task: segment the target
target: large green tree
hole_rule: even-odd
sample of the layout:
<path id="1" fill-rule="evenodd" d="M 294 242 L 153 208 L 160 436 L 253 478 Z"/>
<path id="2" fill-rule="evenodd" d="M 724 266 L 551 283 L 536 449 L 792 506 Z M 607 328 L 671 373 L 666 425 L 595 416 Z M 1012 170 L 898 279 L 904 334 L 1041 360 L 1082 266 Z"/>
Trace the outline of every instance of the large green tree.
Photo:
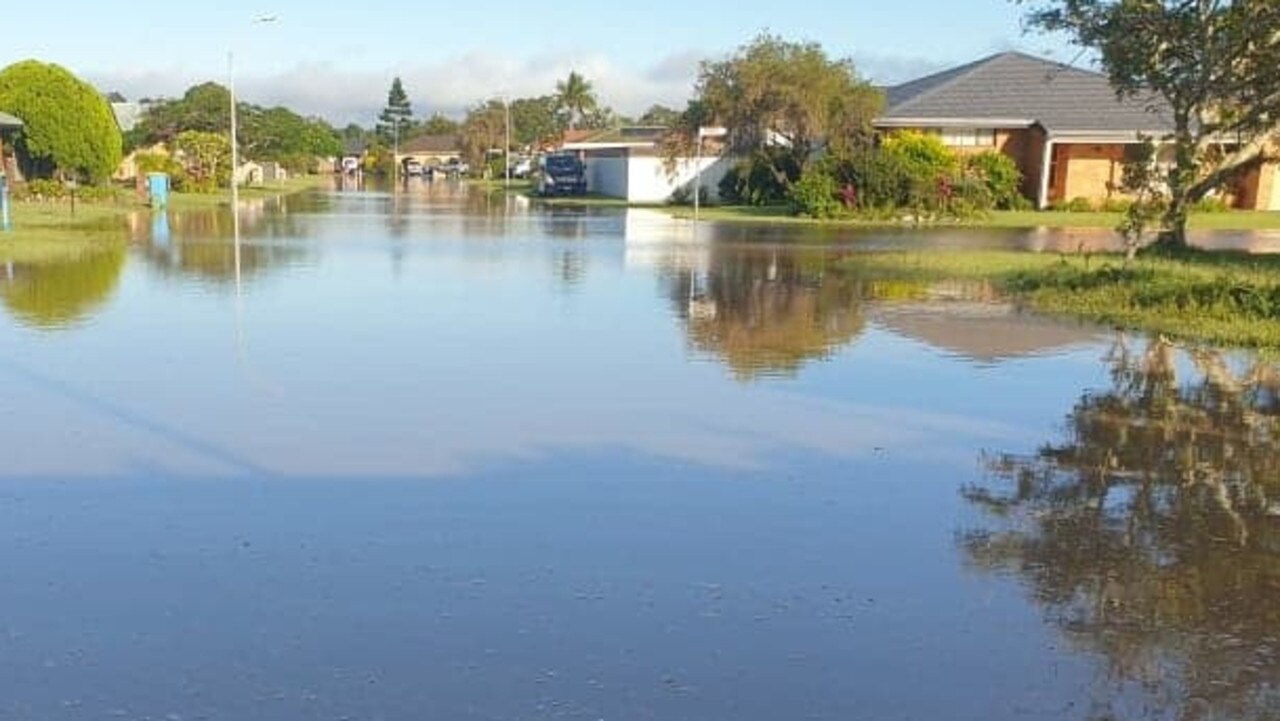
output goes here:
<path id="1" fill-rule="evenodd" d="M 438 112 L 434 113 L 419 125 L 419 129 L 423 135 L 447 135 L 457 133 L 460 126 L 458 122 Z"/>
<path id="2" fill-rule="evenodd" d="M 513 139 L 521 146 L 535 145 L 558 137 L 563 133 L 564 125 L 562 118 L 558 111 L 557 97 L 550 95 L 536 97 L 515 99 L 510 105 Z"/>
<path id="3" fill-rule="evenodd" d="M 122 157 L 122 138 L 108 102 L 97 90 L 58 65 L 29 60 L 12 65 L 0 72 L 0 109 L 21 119 L 25 123 L 16 140 L 17 150 L 29 174 L 40 176 L 54 175 L 98 181 L 107 180 L 119 165 Z"/>
<path id="4" fill-rule="evenodd" d="M 1047 32 L 1062 33 L 1082 47 L 1095 51 L 1119 95 L 1137 98 L 1159 97 L 1168 106 L 1174 126 L 1173 137 L 1162 139 L 1172 144 L 1175 160 L 1166 175 L 1169 199 L 1164 219 L 1166 241 L 1178 246 L 1186 245 L 1187 212 L 1194 203 L 1230 181 L 1239 171 L 1260 160 L 1274 139 L 1280 110 L 1280 5 L 1275 0 L 1015 0 L 1029 6 L 1028 24 Z"/>
<path id="5" fill-rule="evenodd" d="M 174 140 L 175 151 L 180 157 L 186 173 L 184 190 L 199 192 L 214 192 L 228 184 L 231 177 L 231 148 L 229 138 L 222 134 L 197 131 L 183 131 Z"/>
<path id="6" fill-rule="evenodd" d="M 504 146 L 506 135 L 506 109 L 502 100 L 494 99 L 475 105 L 468 113 L 459 131 L 460 141 L 467 162 L 474 168 L 478 168 L 483 164 L 490 150 L 501 150 Z"/>
<path id="7" fill-rule="evenodd" d="M 336 156 L 342 153 L 344 145 L 339 134 L 325 121 L 317 118 L 305 118 L 286 108 L 276 107 L 267 109 L 254 108 L 246 116 L 241 136 L 246 157 L 279 162 L 295 172 L 302 172 L 309 168 L 315 158 Z"/>
<path id="8" fill-rule="evenodd" d="M 565 80 L 557 82 L 555 95 L 560 111 L 566 114 L 568 128 L 575 128 L 598 107 L 598 102 L 591 82 L 574 70 L 569 74 Z"/>
<path id="9" fill-rule="evenodd" d="M 379 116 L 377 129 L 380 136 L 389 144 L 394 142 L 397 138 L 403 141 L 408 134 L 413 124 L 412 115 L 412 107 L 400 77 L 395 77 L 388 93 L 388 97 L 386 105 Z"/>
<path id="10" fill-rule="evenodd" d="M 171 143 L 181 132 L 190 131 L 230 134 L 230 91 L 225 87 L 213 82 L 206 82 L 190 87 L 181 98 L 166 100 L 151 105 L 138 124 L 127 136 L 126 144 L 129 149 L 149 146 L 158 143 Z M 238 106 L 242 116 L 246 114 L 247 107 L 243 103 Z"/>
<path id="11" fill-rule="evenodd" d="M 729 149 L 743 155 L 756 154 L 765 160 L 783 186 L 789 186 L 806 167 L 823 140 L 837 148 L 869 138 L 871 123 L 883 106 L 883 94 L 859 76 L 851 60 L 831 59 L 818 43 L 788 41 L 763 33 L 724 60 L 703 62 L 692 103 L 684 115 L 673 150 L 686 153 L 698 126 L 713 123 L 729 128 Z"/>

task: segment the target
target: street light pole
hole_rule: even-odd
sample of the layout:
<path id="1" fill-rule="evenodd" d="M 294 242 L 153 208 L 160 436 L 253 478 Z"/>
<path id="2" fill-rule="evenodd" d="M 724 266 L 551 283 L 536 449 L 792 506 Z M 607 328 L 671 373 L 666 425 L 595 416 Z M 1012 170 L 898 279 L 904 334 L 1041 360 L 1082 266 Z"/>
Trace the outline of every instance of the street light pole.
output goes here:
<path id="1" fill-rule="evenodd" d="M 239 151 L 238 144 L 238 114 L 235 83 L 234 50 L 228 50 L 228 86 L 229 96 L 231 161 L 230 184 L 233 219 L 233 235 L 235 276 L 237 291 L 239 292 L 241 280 L 240 214 L 238 188 Z M 254 17 L 251 21 L 251 25 L 274 23 L 277 19 L 275 15 Z"/>
<path id="2" fill-rule="evenodd" d="M 509 191 L 511 176 L 510 154 L 511 138 L 511 123 L 510 104 L 509 97 L 504 94 L 505 118 L 505 135 L 504 158 L 505 172 L 504 189 Z"/>

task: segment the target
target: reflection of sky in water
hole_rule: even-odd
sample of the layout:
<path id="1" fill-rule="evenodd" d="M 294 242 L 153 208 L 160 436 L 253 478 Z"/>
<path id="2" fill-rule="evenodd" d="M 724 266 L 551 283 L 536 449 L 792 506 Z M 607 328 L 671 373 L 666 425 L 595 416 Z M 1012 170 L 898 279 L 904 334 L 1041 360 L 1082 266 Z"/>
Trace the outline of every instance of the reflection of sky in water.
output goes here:
<path id="1" fill-rule="evenodd" d="M 984 573 L 956 534 L 990 522 L 957 492 L 986 480 L 984 452 L 1030 454 L 1062 434 L 1064 420 L 1089 389 L 1106 388 L 1111 332 L 1024 316 L 974 299 L 867 301 L 826 262 L 853 247 L 839 238 L 793 247 L 774 242 L 793 230 L 690 226 L 652 211 L 625 213 L 567 208 L 532 212 L 441 184 L 399 195 L 327 196 L 250 217 L 244 294 L 237 305 L 223 220 L 174 218 L 161 244 L 150 221 L 139 226 L 139 242 L 87 300 L 74 296 L 75 324 L 39 324 L 10 308 L 0 316 L 0 547 L 0 718 L 234 718 L 243 721 L 332 718 L 470 718 L 780 718 L 1061 719 L 1152 718 L 1135 686 L 1047 623 L 1014 568 Z M 859 246 L 965 245 L 983 240 L 970 233 L 868 234 Z M 787 367 L 751 367 L 752 354 L 767 352 Z M 1116 513 L 1132 495 L 1118 493 L 1100 507 Z M 805 343 L 797 360 L 776 344 Z M 56 312 L 66 304 L 34 294 Z"/>

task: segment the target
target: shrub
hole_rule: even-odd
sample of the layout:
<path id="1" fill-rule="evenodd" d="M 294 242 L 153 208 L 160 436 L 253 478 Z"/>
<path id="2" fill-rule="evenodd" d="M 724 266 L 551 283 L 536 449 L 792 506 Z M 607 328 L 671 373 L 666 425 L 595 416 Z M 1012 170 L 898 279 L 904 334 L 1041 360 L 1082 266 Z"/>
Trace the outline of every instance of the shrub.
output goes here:
<path id="1" fill-rule="evenodd" d="M 1108 198 L 1101 204 L 1100 209 L 1105 212 L 1112 213 L 1127 213 L 1133 204 L 1133 200 L 1128 198 Z"/>
<path id="2" fill-rule="evenodd" d="M 802 171 L 791 154 L 775 148 L 767 148 L 757 152 L 730 170 L 719 183 L 719 195 L 727 203 L 759 206 L 780 204 L 788 201 L 789 185 L 799 179 Z"/>
<path id="3" fill-rule="evenodd" d="M 1206 213 L 1222 213 L 1231 211 L 1231 206 L 1227 200 L 1221 197 L 1206 197 L 1196 203 L 1193 207 L 1193 212 Z"/>
<path id="4" fill-rule="evenodd" d="M 790 194 L 791 205 L 794 213 L 813 218 L 826 219 L 841 215 L 844 205 L 838 197 L 838 182 L 826 163 L 818 163 L 810 167 L 792 187 Z"/>
<path id="5" fill-rule="evenodd" d="M 1067 201 L 1055 201 L 1049 205 L 1049 209 L 1054 211 L 1075 213 L 1092 212 L 1095 208 L 1093 202 L 1087 198 L 1081 197 L 1077 197 Z"/>
<path id="6" fill-rule="evenodd" d="M 966 174 L 985 186 L 993 208 L 1004 210 L 1012 210 L 1019 199 L 1024 199 L 1020 192 L 1020 187 L 1023 179 L 1022 174 L 1013 159 L 997 151 L 987 151 L 967 157 L 964 163 Z"/>
<path id="7" fill-rule="evenodd" d="M 30 181 L 26 185 L 26 192 L 28 196 L 37 199 L 54 199 L 66 197 L 67 192 L 67 188 L 62 182 L 50 179 L 35 179 Z"/>

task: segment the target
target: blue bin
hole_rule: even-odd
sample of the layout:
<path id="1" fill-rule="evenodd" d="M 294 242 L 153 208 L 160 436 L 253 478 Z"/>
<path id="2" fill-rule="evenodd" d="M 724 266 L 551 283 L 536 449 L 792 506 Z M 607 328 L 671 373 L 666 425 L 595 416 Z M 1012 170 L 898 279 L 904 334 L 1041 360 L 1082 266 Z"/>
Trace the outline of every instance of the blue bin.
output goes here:
<path id="1" fill-rule="evenodd" d="M 151 208 L 165 210 L 169 199 L 170 187 L 169 177 L 166 173 L 150 173 L 146 176 Z"/>

